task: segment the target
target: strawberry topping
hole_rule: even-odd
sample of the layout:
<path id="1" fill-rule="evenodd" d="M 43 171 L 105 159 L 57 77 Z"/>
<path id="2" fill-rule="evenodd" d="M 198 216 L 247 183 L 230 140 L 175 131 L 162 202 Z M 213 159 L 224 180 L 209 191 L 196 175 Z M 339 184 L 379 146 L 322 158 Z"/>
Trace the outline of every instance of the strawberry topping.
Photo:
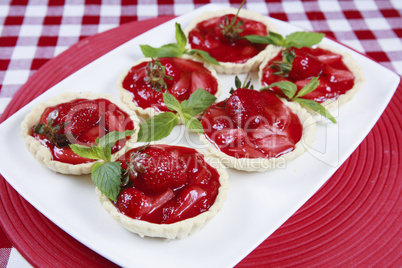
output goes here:
<path id="1" fill-rule="evenodd" d="M 160 112 L 169 111 L 163 101 L 163 93 L 167 91 L 181 102 L 189 98 L 190 94 L 199 88 L 203 89 L 214 95 L 217 93 L 218 88 L 218 84 L 217 80 L 208 69 L 205 68 L 202 63 L 191 60 L 178 58 L 159 58 L 161 65 L 165 67 L 165 76 L 164 81 L 167 87 L 162 87 L 162 89 L 158 91 L 147 81 L 147 74 L 148 62 L 144 62 L 132 67 L 123 81 L 122 87 L 133 94 L 133 102 L 138 106 L 144 109 L 150 107 L 155 109 Z"/>
<path id="2" fill-rule="evenodd" d="M 211 18 L 197 24 L 189 33 L 188 39 L 192 49 L 199 49 L 208 52 L 212 57 L 221 62 L 244 63 L 265 49 L 266 45 L 260 44 L 254 44 L 245 39 L 240 38 L 246 35 L 254 35 L 267 36 L 267 28 L 263 23 L 256 21 L 239 17 L 237 17 L 234 25 L 237 25 L 239 21 L 243 21 L 238 31 L 235 36 L 223 33 L 222 26 L 226 26 L 233 19 L 234 15 L 232 13 L 225 16 Z"/>
<path id="3" fill-rule="evenodd" d="M 213 105 L 205 112 L 201 122 L 204 129 L 206 138 L 216 146 L 220 150 L 226 154 L 238 158 L 266 158 L 277 157 L 293 150 L 296 144 L 301 138 L 303 129 L 298 116 L 291 112 L 289 108 L 270 91 L 264 91 L 260 92 L 249 89 L 239 88 L 226 100 Z"/>
<path id="4" fill-rule="evenodd" d="M 85 145 L 89 145 L 95 142 L 96 138 L 100 138 L 112 131 L 134 130 L 134 124 L 127 113 L 119 109 L 116 105 L 105 99 L 97 99 L 93 100 L 83 99 L 77 99 L 72 101 L 46 108 L 42 115 L 39 123 L 35 125 L 33 130 L 32 135 L 51 151 L 53 160 L 65 163 L 74 164 L 88 163 L 94 161 L 77 155 L 72 151 L 68 144 L 77 143 Z M 40 125 L 48 126 L 50 122 L 49 128 L 53 130 L 52 134 L 35 131 L 35 126 Z M 126 141 L 124 139 L 117 142 L 112 148 L 112 153 L 115 153 L 123 147 Z M 66 142 L 60 147 L 60 143 L 56 143 L 52 135 L 59 137 L 64 137 Z"/>
<path id="5" fill-rule="evenodd" d="M 273 83 L 283 81 L 290 81 L 296 84 L 299 90 L 309 82 L 312 77 L 318 76 L 320 83 L 316 89 L 301 98 L 310 99 L 320 103 L 332 99 L 337 99 L 340 95 L 344 94 L 354 86 L 354 75 L 342 61 L 342 55 L 334 53 L 330 51 L 319 48 L 312 48 L 304 47 L 300 49 L 292 48 L 291 50 L 296 54 L 291 65 L 291 69 L 287 75 L 278 71 L 278 62 L 282 62 L 282 54 L 280 53 L 267 63 L 262 72 L 261 82 L 263 86 L 267 86 Z M 285 98 L 286 97 L 279 88 L 275 87 L 271 89 L 276 93 Z"/>
<path id="6" fill-rule="evenodd" d="M 205 161 L 203 155 L 193 149 L 184 147 L 164 145 L 152 145 L 129 150 L 126 154 L 119 159 L 123 169 L 127 169 L 131 166 L 138 165 L 137 163 L 141 163 L 145 169 L 137 172 L 135 176 L 130 175 L 130 181 L 121 191 L 116 203 L 115 203 L 120 212 L 135 219 L 139 219 L 154 223 L 163 223 L 168 224 L 196 216 L 201 213 L 208 210 L 214 204 L 220 185 L 218 172 Z"/>

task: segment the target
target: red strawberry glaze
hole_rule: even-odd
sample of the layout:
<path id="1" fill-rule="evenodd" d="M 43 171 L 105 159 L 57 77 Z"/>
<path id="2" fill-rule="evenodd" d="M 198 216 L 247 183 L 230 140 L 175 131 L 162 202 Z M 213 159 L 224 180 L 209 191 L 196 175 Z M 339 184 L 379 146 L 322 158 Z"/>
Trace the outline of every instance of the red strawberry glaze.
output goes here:
<path id="1" fill-rule="evenodd" d="M 238 39 L 232 41 L 223 36 L 220 24 L 225 24 L 225 16 L 228 16 L 230 22 L 234 16 L 232 13 L 224 16 L 211 18 L 197 24 L 196 27 L 189 32 L 188 39 L 192 49 L 199 49 L 208 52 L 212 57 L 221 62 L 228 62 L 241 64 L 246 62 L 263 50 L 264 50 L 267 45 L 261 44 L 254 44 L 245 39 L 238 38 Z M 239 28 L 244 30 L 238 35 L 241 37 L 247 35 L 256 35 L 265 36 L 268 34 L 266 25 L 260 22 L 244 18 L 238 17 L 237 16 L 236 23 L 241 20 L 245 23 Z"/>
<path id="2" fill-rule="evenodd" d="M 209 70 L 204 67 L 202 63 L 186 59 L 178 58 L 160 58 L 159 60 L 166 69 L 166 75 L 172 77 L 172 80 L 165 78 L 164 80 L 166 83 L 168 88 L 168 92 L 177 98 L 181 102 L 189 98 L 190 95 L 199 88 L 203 89 L 214 95 L 218 92 L 218 81 Z M 159 92 L 152 88 L 151 84 L 146 81 L 146 73 L 148 62 L 144 62 L 132 67 L 124 79 L 122 85 L 123 88 L 132 93 L 133 97 L 133 102 L 139 107 L 143 108 L 143 109 L 151 107 L 160 112 L 169 111 L 163 101 L 163 92 L 167 91 L 163 89 Z"/>
<path id="3" fill-rule="evenodd" d="M 228 103 L 229 99 L 213 105 L 205 112 L 201 121 L 204 129 L 206 138 L 217 148 L 224 153 L 235 158 L 266 158 L 277 157 L 289 152 L 295 148 L 295 144 L 301 139 L 303 128 L 297 115 L 291 112 L 289 108 L 270 91 L 264 91 L 260 92 L 248 89 L 237 89 L 232 95 L 241 90 L 247 90 L 259 95 L 261 101 L 257 106 L 262 105 L 262 107 L 253 107 L 251 112 L 248 111 L 247 106 L 242 106 L 242 108 L 236 108 L 244 114 L 251 114 L 254 116 L 248 118 L 248 122 L 238 125 L 238 117 L 233 117 L 233 113 L 232 108 L 228 109 Z"/>
<path id="4" fill-rule="evenodd" d="M 137 177 L 130 176 L 130 182 L 121 191 L 115 204 L 121 213 L 129 217 L 158 224 L 168 224 L 194 217 L 208 210 L 214 203 L 217 196 L 220 185 L 219 180 L 219 173 L 205 161 L 203 155 L 198 152 L 194 149 L 180 146 L 160 145 L 152 145 L 139 152 L 137 151 L 142 147 L 131 149 L 119 159 L 122 169 L 127 169 L 132 153 L 138 153 L 142 157 L 137 161 L 145 166 L 146 170 L 144 173 L 138 172 Z"/>
<path id="5" fill-rule="evenodd" d="M 127 113 L 123 111 L 114 104 L 108 100 L 102 98 L 94 100 L 82 99 L 78 99 L 46 108 L 41 117 L 40 122 L 46 124 L 49 114 L 57 109 L 58 115 L 51 126 L 62 125 L 66 126 L 57 132 L 61 134 L 73 133 L 73 137 L 70 140 L 71 142 L 86 145 L 94 144 L 97 137 L 102 137 L 110 132 L 115 131 L 134 130 L 134 124 Z M 39 141 L 51 151 L 52 156 L 52 160 L 70 164 L 79 164 L 93 162 L 94 160 L 84 158 L 75 154 L 69 146 L 61 148 L 53 144 L 45 135 L 37 134 L 32 131 L 32 136 Z M 116 143 L 112 148 L 112 153 L 115 153 L 123 147 L 126 141 L 122 140 Z"/>
<path id="6" fill-rule="evenodd" d="M 312 48 L 304 47 L 300 49 L 292 48 L 296 55 L 301 54 L 308 55 L 312 66 L 309 66 L 306 59 L 304 66 L 298 59 L 297 64 L 293 64 L 289 77 L 283 77 L 273 74 L 278 71 L 270 67 L 275 62 L 282 62 L 282 56 L 280 52 L 264 66 L 261 77 L 261 82 L 263 86 L 267 86 L 273 83 L 281 81 L 290 81 L 296 84 L 299 90 L 307 84 L 311 80 L 312 76 L 318 75 L 320 84 L 318 86 L 314 91 L 302 97 L 304 98 L 313 100 L 321 103 L 327 100 L 336 100 L 340 95 L 344 94 L 354 86 L 354 75 L 342 61 L 343 56 L 327 50 L 319 48 Z M 280 89 L 274 86 L 273 91 L 285 98 L 286 97 Z M 309 77 L 305 77 L 308 73 L 313 74 Z M 299 70 L 304 68 L 307 70 Z"/>

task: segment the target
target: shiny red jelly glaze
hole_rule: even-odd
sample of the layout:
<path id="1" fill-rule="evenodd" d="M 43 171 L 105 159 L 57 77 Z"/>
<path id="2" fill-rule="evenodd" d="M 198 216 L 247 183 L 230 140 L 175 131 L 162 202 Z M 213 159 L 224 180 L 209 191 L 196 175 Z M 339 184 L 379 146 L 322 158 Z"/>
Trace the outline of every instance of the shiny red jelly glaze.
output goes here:
<path id="1" fill-rule="evenodd" d="M 342 61 L 342 55 L 334 53 L 330 51 L 319 48 L 313 48 L 303 47 L 302 49 L 293 49 L 297 53 L 298 51 L 315 56 L 324 66 L 324 70 L 319 76 L 319 86 L 312 92 L 302 97 L 304 98 L 313 100 L 321 103 L 327 100 L 336 99 L 341 95 L 344 94 L 354 86 L 354 75 Z M 287 77 L 281 77 L 273 74 L 278 71 L 270 67 L 275 61 L 282 62 L 282 55 L 280 53 L 267 63 L 263 70 L 261 81 L 263 86 L 267 86 L 273 83 L 281 81 L 290 81 L 296 84 L 299 90 L 307 84 L 312 79 L 298 80 Z M 278 94 L 285 98 L 286 97 L 280 89 L 274 86 L 273 90 Z"/>
<path id="2" fill-rule="evenodd" d="M 181 102 L 189 98 L 192 93 L 199 88 L 203 89 L 214 95 L 217 93 L 218 87 L 218 80 L 213 76 L 209 70 L 204 67 L 202 63 L 186 59 L 176 58 L 160 58 L 159 60 L 162 65 L 166 67 L 166 75 L 173 78 L 171 80 L 166 78 L 164 79 L 168 87 L 167 91 L 174 96 Z M 143 108 L 143 109 L 151 107 L 160 112 L 169 111 L 163 101 L 163 93 L 167 90 L 163 89 L 159 92 L 152 88 L 151 84 L 146 82 L 146 73 L 148 62 L 143 62 L 131 68 L 123 81 L 122 87 L 132 93 L 133 97 L 133 102 L 139 107 Z"/>
<path id="3" fill-rule="evenodd" d="M 62 134 L 70 133 L 74 133 L 74 138 L 71 142 L 89 146 L 90 144 L 94 143 L 97 137 L 102 137 L 110 132 L 115 131 L 134 130 L 134 124 L 127 113 L 123 111 L 110 101 L 105 99 L 97 99 L 93 100 L 83 99 L 78 99 L 46 108 L 39 121 L 46 124 L 49 114 L 56 109 L 59 111 L 57 117 L 54 121 L 53 126 L 66 124 L 65 128 L 58 132 Z M 32 130 L 32 135 L 51 151 L 52 156 L 52 160 L 70 164 L 79 164 L 93 162 L 94 160 L 81 157 L 75 154 L 69 146 L 61 148 L 57 147 L 47 139 L 45 135 L 36 134 Z M 121 149 L 125 144 L 126 140 L 119 140 L 112 148 L 112 154 Z"/>
<path id="4" fill-rule="evenodd" d="M 201 22 L 196 25 L 196 27 L 189 32 L 189 43 L 192 49 L 199 49 L 208 52 L 212 57 L 221 62 L 228 62 L 241 64 L 246 62 L 266 48 L 266 45 L 262 44 L 254 44 L 245 39 L 237 38 L 239 39 L 231 41 L 222 35 L 222 29 L 219 24 L 225 24 L 225 16 L 221 17 L 215 17 Z M 244 30 L 238 35 L 241 37 L 247 35 L 256 35 L 265 36 L 268 34 L 266 25 L 260 22 L 239 17 L 238 17 L 235 24 L 240 20 L 241 20 L 245 23 L 239 28 Z M 230 21 L 235 16 L 229 13 L 228 17 Z"/>
<path id="5" fill-rule="evenodd" d="M 289 108 L 270 91 L 263 91 L 259 93 L 265 104 L 263 110 L 260 115 L 260 121 L 259 125 L 248 128 L 244 128 L 236 124 L 236 121 L 227 113 L 226 106 L 226 100 L 213 105 L 205 112 L 201 121 L 204 129 L 206 138 L 218 148 L 219 150 L 228 155 L 237 158 L 266 158 L 277 157 L 293 150 L 297 142 L 301 140 L 303 128 L 297 115 L 292 112 Z"/>
<path id="6" fill-rule="evenodd" d="M 121 213 L 132 218 L 159 224 L 168 224 L 194 217 L 207 210 L 213 205 L 218 194 L 220 185 L 219 180 L 219 173 L 205 161 L 203 155 L 191 148 L 177 146 L 163 145 L 152 145 L 139 153 L 142 157 L 138 162 L 142 163 L 146 168 L 146 173 L 138 173 L 138 177 L 130 177 L 130 183 L 122 189 L 115 205 Z M 140 147 L 129 150 L 124 156 L 119 159 L 122 169 L 127 169 L 132 153 L 138 152 Z M 152 184 L 161 184 L 156 186 Z"/>

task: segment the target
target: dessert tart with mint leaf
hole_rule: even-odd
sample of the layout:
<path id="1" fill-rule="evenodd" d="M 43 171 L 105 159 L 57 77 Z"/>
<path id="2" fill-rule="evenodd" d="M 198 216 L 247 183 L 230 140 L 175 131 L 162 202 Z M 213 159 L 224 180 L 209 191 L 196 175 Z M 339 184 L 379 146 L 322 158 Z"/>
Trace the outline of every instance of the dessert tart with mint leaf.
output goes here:
<path id="1" fill-rule="evenodd" d="M 216 61 L 201 51 L 185 49 L 186 39 L 180 25 L 176 23 L 176 37 L 177 43 L 168 44 L 158 48 L 155 48 L 148 45 L 141 45 L 142 52 L 146 58 L 134 63 L 130 69 L 120 76 L 117 86 L 118 87 L 121 100 L 143 117 L 148 118 L 158 113 L 165 112 L 169 110 L 163 102 L 163 93 L 167 92 L 175 97 L 180 102 L 187 100 L 192 93 L 201 88 L 217 97 L 221 94 L 220 86 L 216 71 L 207 66 L 205 63 L 191 56 L 196 53 L 202 55 L 206 60 L 216 64 Z"/>
<path id="2" fill-rule="evenodd" d="M 316 134 L 315 122 L 310 114 L 297 103 L 292 103 L 281 99 L 273 92 L 269 90 L 255 91 L 249 81 L 242 85 L 240 81 L 236 76 L 236 91 L 232 88 L 230 97 L 209 107 L 202 116 L 201 123 L 203 127 L 204 133 L 200 138 L 210 152 L 219 158 L 228 167 L 246 171 L 264 171 L 285 166 L 287 162 L 299 156 L 311 147 Z"/>
<path id="3" fill-rule="evenodd" d="M 89 92 L 82 93 L 64 93 L 45 102 L 32 109 L 26 116 L 21 125 L 21 132 L 26 144 L 28 151 L 33 155 L 36 160 L 50 169 L 59 173 L 79 175 L 80 174 L 89 174 L 96 161 L 96 160 L 80 156 L 74 153 L 70 146 L 72 144 L 86 145 L 98 142 L 98 137 L 102 137 L 109 133 L 120 131 L 130 130 L 131 132 L 123 139 L 111 145 L 111 158 L 116 158 L 123 154 L 123 149 L 128 142 L 134 143 L 137 138 L 139 120 L 135 113 L 131 110 L 123 103 L 114 101 L 111 96 Z"/>
<path id="4" fill-rule="evenodd" d="M 334 110 L 354 97 L 364 81 L 364 77 L 360 65 L 347 53 L 341 52 L 329 46 L 319 44 L 324 35 L 318 33 L 296 32 L 284 37 L 276 34 L 276 38 L 268 40 L 268 42 L 279 46 L 276 50 L 271 53 L 260 66 L 259 77 L 262 86 L 269 86 L 275 83 L 286 81 L 297 85 L 297 93 L 315 77 L 318 77 L 318 84 L 315 90 L 310 92 L 299 99 L 308 104 L 310 100 L 320 103 L 330 111 Z M 283 93 L 279 87 L 275 86 L 270 88 L 285 99 L 292 100 Z"/>
<path id="5" fill-rule="evenodd" d="M 235 74 L 246 73 L 256 70 L 264 59 L 265 52 L 273 46 L 264 44 L 253 43 L 242 37 L 249 35 L 265 36 L 272 32 L 276 32 L 276 27 L 271 23 L 269 19 L 257 13 L 248 10 L 242 9 L 244 1 L 238 10 L 233 8 L 231 9 L 205 13 L 195 19 L 186 27 L 185 32 L 188 39 L 188 47 L 206 52 L 218 61 L 220 65 L 211 65 L 218 73 L 229 74 Z"/>

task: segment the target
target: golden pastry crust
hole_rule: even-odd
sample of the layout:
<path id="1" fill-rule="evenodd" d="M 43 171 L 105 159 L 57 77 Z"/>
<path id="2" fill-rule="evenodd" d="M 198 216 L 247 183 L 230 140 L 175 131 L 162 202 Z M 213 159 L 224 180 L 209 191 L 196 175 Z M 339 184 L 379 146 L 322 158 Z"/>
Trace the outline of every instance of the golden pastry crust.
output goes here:
<path id="1" fill-rule="evenodd" d="M 97 162 L 78 164 L 75 165 L 52 160 L 51 151 L 32 136 L 32 127 L 39 122 L 40 118 L 47 107 L 54 106 L 63 103 L 71 101 L 75 99 L 97 99 L 101 98 L 106 99 L 117 105 L 120 109 L 129 115 L 134 124 L 134 128 L 138 130 L 139 128 L 139 120 L 136 114 L 132 111 L 123 103 L 114 101 L 112 97 L 107 95 L 89 92 L 85 92 L 81 93 L 63 93 L 60 95 L 50 99 L 33 108 L 25 117 L 21 124 L 21 133 L 25 141 L 26 146 L 29 152 L 33 155 L 36 160 L 48 168 L 59 173 L 75 175 L 87 174 L 91 173 L 92 166 Z M 131 143 L 135 143 L 137 139 L 137 135 L 138 131 L 136 131 L 127 142 L 126 147 Z M 112 159 L 116 159 L 124 153 L 124 148 L 123 148 L 112 155 Z"/>
<path id="2" fill-rule="evenodd" d="M 211 154 L 219 158 L 226 166 L 239 170 L 251 172 L 262 172 L 277 168 L 283 168 L 290 161 L 301 155 L 309 149 L 315 140 L 316 132 L 316 124 L 311 114 L 309 113 L 297 103 L 292 103 L 282 99 L 283 102 L 290 108 L 292 112 L 298 116 L 303 128 L 302 136 L 300 141 L 296 143 L 294 150 L 288 153 L 282 155 L 276 158 L 235 158 L 224 153 L 214 146 L 204 135 L 200 135 L 200 139 L 207 147 Z"/>
<path id="3" fill-rule="evenodd" d="M 343 62 L 349 69 L 353 74 L 355 78 L 354 81 L 354 86 L 344 94 L 340 95 L 338 99 L 334 100 L 327 100 L 321 104 L 327 108 L 328 112 L 335 111 L 342 105 L 351 100 L 360 89 L 365 80 L 363 72 L 360 65 L 353 58 L 349 53 L 342 52 L 328 45 L 318 45 L 318 48 L 324 49 L 338 54 L 342 55 Z M 277 47 L 268 54 L 267 53 L 267 57 L 264 61 L 260 66 L 258 75 L 259 83 L 261 83 L 261 81 L 263 70 L 267 63 L 273 58 L 282 50 L 285 48 Z M 316 112 L 306 109 L 316 117 L 321 116 Z M 315 119 L 318 120 L 318 118 Z"/>
<path id="4" fill-rule="evenodd" d="M 217 170 L 220 176 L 219 178 L 220 186 L 218 194 L 214 203 L 208 210 L 194 217 L 170 224 L 161 224 L 151 223 L 146 221 L 134 219 L 120 213 L 114 204 L 97 188 L 95 190 L 100 202 L 106 211 L 119 223 L 128 230 L 141 236 L 156 237 L 170 239 L 178 239 L 183 238 L 199 230 L 217 214 L 223 206 L 224 201 L 226 200 L 227 192 L 229 188 L 228 175 L 224 166 L 215 156 L 198 151 L 203 154 L 206 162 Z M 153 144 L 163 144 L 162 142 L 152 143 Z M 176 145 L 178 146 L 189 147 L 182 145 Z"/>
<path id="5" fill-rule="evenodd" d="M 120 75 L 117 83 L 117 87 L 119 92 L 119 96 L 121 101 L 129 106 L 133 110 L 142 118 L 146 120 L 154 116 L 160 112 L 151 107 L 145 108 L 145 109 L 136 105 L 133 101 L 133 97 L 132 93 L 125 89 L 124 89 L 122 85 L 124 80 L 128 73 L 131 68 L 144 62 L 149 62 L 153 59 L 149 58 L 145 58 L 136 62 L 128 69 L 124 73 Z M 208 66 L 207 64 L 190 56 L 185 55 L 180 58 L 192 60 L 198 62 L 203 63 L 203 66 L 210 71 L 212 76 L 216 79 L 218 86 L 217 91 L 215 97 L 219 98 L 222 92 L 220 82 L 216 71 Z"/>
<path id="6" fill-rule="evenodd" d="M 225 62 L 220 62 L 220 65 L 215 65 L 207 62 L 207 65 L 216 70 L 220 74 L 238 74 L 247 73 L 258 69 L 262 61 L 266 58 L 265 54 L 275 47 L 269 44 L 265 49 L 245 63 L 241 64 Z M 198 23 L 215 17 L 219 17 L 223 16 L 227 14 L 236 14 L 238 9 L 233 8 L 214 12 L 207 12 L 196 18 L 185 28 L 184 32 L 187 38 L 190 31 L 195 28 Z M 265 24 L 267 28 L 267 32 L 277 32 L 276 26 L 266 17 L 258 13 L 244 9 L 241 9 L 239 13 L 239 17 L 254 20 Z M 187 44 L 187 48 L 191 50 L 190 44 Z"/>

